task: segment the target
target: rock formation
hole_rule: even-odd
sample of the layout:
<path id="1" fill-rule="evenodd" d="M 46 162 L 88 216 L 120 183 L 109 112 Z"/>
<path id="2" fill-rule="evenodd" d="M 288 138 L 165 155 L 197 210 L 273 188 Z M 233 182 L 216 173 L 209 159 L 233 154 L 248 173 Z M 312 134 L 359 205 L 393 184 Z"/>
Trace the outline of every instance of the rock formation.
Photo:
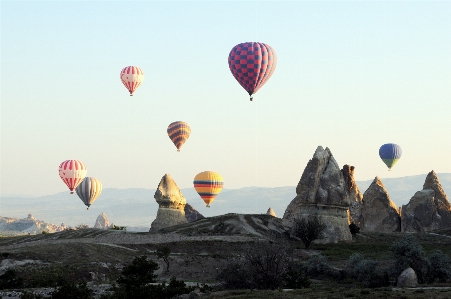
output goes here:
<path id="1" fill-rule="evenodd" d="M 351 201 L 350 188 L 352 188 L 352 180 L 344 177 L 344 173 L 350 176 L 349 167 L 345 166 L 343 171 L 338 165 L 331 152 L 328 148 L 324 150 L 320 145 L 316 150 L 314 155 L 305 168 L 300 180 L 296 188 L 297 195 L 288 206 L 284 214 L 283 219 L 290 222 L 297 218 L 305 217 L 316 213 L 326 225 L 325 238 L 317 242 L 337 242 L 340 240 L 351 240 L 352 238 L 348 225 L 348 209 Z"/>
<path id="2" fill-rule="evenodd" d="M 94 225 L 94 228 L 107 229 L 111 227 L 111 224 L 110 224 L 108 219 L 105 213 L 103 213 L 98 216 Z"/>
<path id="3" fill-rule="evenodd" d="M 16 235 L 31 234 L 40 234 L 44 231 L 50 233 L 52 233 L 65 230 L 67 228 L 64 227 L 38 220 L 30 213 L 27 218 L 20 219 L 16 218 L 0 217 L 0 231 L 2 235 L 12 236 Z"/>
<path id="4" fill-rule="evenodd" d="M 418 281 L 417 276 L 415 272 L 412 268 L 408 267 L 410 268 L 405 269 L 399 276 L 397 280 L 397 287 L 415 287 L 418 285 Z"/>
<path id="5" fill-rule="evenodd" d="M 185 216 L 188 222 L 192 222 L 205 218 L 202 214 L 201 214 L 189 204 L 187 202 L 184 208 Z"/>
<path id="6" fill-rule="evenodd" d="M 363 196 L 356 183 L 354 177 L 354 172 L 355 168 L 354 166 L 344 165 L 343 170 L 343 175 L 346 183 L 348 187 L 350 199 L 349 214 L 348 223 L 354 223 L 360 227 L 363 222 L 362 208 L 363 204 L 362 200 Z"/>
<path id="7" fill-rule="evenodd" d="M 363 195 L 363 205 L 362 207 L 363 223 L 360 227 L 362 231 L 392 232 L 399 232 L 401 227 L 401 219 L 397 207 L 393 201 L 391 201 L 390 197 L 382 182 L 379 177 L 375 177 L 372 183 Z"/>
<path id="8" fill-rule="evenodd" d="M 267 212 L 267 213 L 265 214 L 270 215 L 274 217 L 277 217 L 273 209 L 270 207 Z"/>
<path id="9" fill-rule="evenodd" d="M 451 206 L 445 193 L 435 172 L 431 171 L 427 176 L 423 186 L 423 190 L 416 192 L 407 205 L 403 205 L 401 211 L 402 220 L 401 231 L 404 232 L 421 232 L 451 227 Z"/>
<path id="10" fill-rule="evenodd" d="M 169 174 L 165 174 L 162 178 L 154 195 L 154 197 L 159 206 L 156 219 L 152 222 L 150 231 L 155 231 L 162 228 L 175 225 L 184 223 L 188 223 L 188 220 L 186 219 L 184 209 L 186 204 L 186 200 L 182 194 L 180 190 L 174 181 Z"/>

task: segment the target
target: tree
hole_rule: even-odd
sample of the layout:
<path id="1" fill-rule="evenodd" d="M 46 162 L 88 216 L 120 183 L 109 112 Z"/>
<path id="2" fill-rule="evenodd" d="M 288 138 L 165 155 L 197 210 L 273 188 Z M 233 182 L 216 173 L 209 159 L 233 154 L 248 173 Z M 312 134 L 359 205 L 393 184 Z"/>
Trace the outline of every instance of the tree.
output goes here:
<path id="1" fill-rule="evenodd" d="M 349 225 L 350 233 L 351 231 L 352 236 L 354 236 L 359 233 L 360 233 L 360 227 L 356 224 L 353 222 Z"/>
<path id="2" fill-rule="evenodd" d="M 324 238 L 324 232 L 326 225 L 322 221 L 317 214 L 313 215 L 310 215 L 306 217 L 302 217 L 294 219 L 294 223 L 291 230 L 291 234 L 296 237 L 300 239 L 304 244 L 306 249 L 309 249 L 310 245 L 314 240 Z"/>
<path id="3" fill-rule="evenodd" d="M 131 264 L 123 268 L 121 275 L 117 281 L 120 287 L 124 289 L 127 298 L 141 298 L 141 294 L 145 293 L 147 284 L 152 283 L 156 281 L 157 275 L 153 273 L 159 268 L 158 264 L 152 261 L 148 261 L 146 256 L 138 256 L 133 260 Z"/>
<path id="4" fill-rule="evenodd" d="M 293 267 L 293 263 L 291 251 L 287 246 L 279 244 L 258 242 L 260 243 L 244 248 L 243 253 L 228 262 L 226 267 L 218 274 L 217 279 L 222 282 L 225 288 L 236 289 L 275 289 L 290 285 L 291 288 L 296 288 L 307 287 L 309 284 L 309 280 L 302 276 L 301 269 Z"/>
<path id="5" fill-rule="evenodd" d="M 169 265 L 170 267 L 169 260 L 169 256 L 171 252 L 170 248 L 166 246 L 161 246 L 156 248 L 156 254 L 159 259 L 163 259 L 166 264 L 166 272 L 169 272 Z"/>

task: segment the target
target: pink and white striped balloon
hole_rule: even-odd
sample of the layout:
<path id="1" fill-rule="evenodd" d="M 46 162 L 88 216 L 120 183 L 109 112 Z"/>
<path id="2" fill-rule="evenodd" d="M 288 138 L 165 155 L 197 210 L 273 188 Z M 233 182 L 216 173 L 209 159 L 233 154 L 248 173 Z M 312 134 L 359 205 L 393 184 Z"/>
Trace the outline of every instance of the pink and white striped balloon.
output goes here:
<path id="1" fill-rule="evenodd" d="M 122 82 L 129 92 L 131 97 L 133 94 L 143 81 L 144 79 L 144 74 L 142 70 L 138 67 L 134 66 L 128 66 L 124 68 L 123 68 L 120 74 L 120 77 Z"/>
<path id="2" fill-rule="evenodd" d="M 66 160 L 60 164 L 59 169 L 59 175 L 63 181 L 68 187 L 71 192 L 69 193 L 73 194 L 75 189 L 83 180 L 86 177 L 87 169 L 84 163 L 80 161 L 76 160 Z"/>

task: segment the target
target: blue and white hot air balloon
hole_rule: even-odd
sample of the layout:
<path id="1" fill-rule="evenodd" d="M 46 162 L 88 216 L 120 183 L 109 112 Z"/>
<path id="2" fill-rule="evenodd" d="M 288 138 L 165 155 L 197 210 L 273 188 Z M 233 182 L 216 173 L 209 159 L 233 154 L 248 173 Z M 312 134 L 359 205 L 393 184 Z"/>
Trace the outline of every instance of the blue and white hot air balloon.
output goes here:
<path id="1" fill-rule="evenodd" d="M 401 147 L 399 145 L 391 143 L 387 143 L 387 144 L 382 145 L 379 150 L 379 155 L 383 162 L 388 166 L 388 170 L 390 171 L 392 167 L 396 164 L 401 157 L 402 153 Z"/>

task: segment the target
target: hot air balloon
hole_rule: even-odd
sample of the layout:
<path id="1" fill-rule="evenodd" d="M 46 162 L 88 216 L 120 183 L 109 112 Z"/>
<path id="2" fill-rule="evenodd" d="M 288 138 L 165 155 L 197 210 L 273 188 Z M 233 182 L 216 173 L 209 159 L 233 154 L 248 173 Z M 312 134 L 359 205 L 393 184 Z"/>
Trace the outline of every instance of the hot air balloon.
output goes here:
<path id="1" fill-rule="evenodd" d="M 223 179 L 221 175 L 215 172 L 209 171 L 205 171 L 200 173 L 195 176 L 193 184 L 195 189 L 200 196 L 205 202 L 207 207 L 210 207 L 210 204 L 221 191 L 223 187 Z"/>
<path id="2" fill-rule="evenodd" d="M 169 137 L 176 147 L 178 152 L 180 149 L 189 137 L 191 132 L 191 130 L 188 124 L 184 122 L 180 121 L 177 121 L 172 123 L 168 126 L 167 131 Z"/>
<path id="3" fill-rule="evenodd" d="M 379 155 L 383 162 L 388 166 L 388 170 L 390 171 L 391 169 L 397 162 L 401 157 L 402 153 L 401 147 L 399 145 L 391 143 L 389 143 L 381 146 L 379 150 Z"/>
<path id="4" fill-rule="evenodd" d="M 236 45 L 229 53 L 228 62 L 230 70 L 235 78 L 243 88 L 247 91 L 250 96 L 251 102 L 253 99 L 252 95 L 254 94 L 266 83 L 273 73 L 276 67 L 277 61 L 277 57 L 275 51 L 267 44 L 256 42 L 247 42 Z"/>
<path id="5" fill-rule="evenodd" d="M 68 187 L 71 192 L 69 193 L 73 194 L 75 189 L 81 182 L 86 176 L 87 169 L 83 162 L 76 160 L 66 160 L 60 164 L 59 169 L 59 175 L 63 181 Z"/>
<path id="6" fill-rule="evenodd" d="M 81 183 L 78 186 L 75 191 L 79 197 L 88 208 L 86 209 L 89 209 L 90 205 L 97 199 L 100 194 L 102 190 L 102 186 L 101 182 L 97 179 L 93 177 L 85 177 Z"/>
<path id="7" fill-rule="evenodd" d="M 144 79 L 144 74 L 142 70 L 138 67 L 134 66 L 128 66 L 124 68 L 123 68 L 120 74 L 120 77 L 122 82 L 129 92 L 131 97 L 133 94 L 143 81 Z"/>

